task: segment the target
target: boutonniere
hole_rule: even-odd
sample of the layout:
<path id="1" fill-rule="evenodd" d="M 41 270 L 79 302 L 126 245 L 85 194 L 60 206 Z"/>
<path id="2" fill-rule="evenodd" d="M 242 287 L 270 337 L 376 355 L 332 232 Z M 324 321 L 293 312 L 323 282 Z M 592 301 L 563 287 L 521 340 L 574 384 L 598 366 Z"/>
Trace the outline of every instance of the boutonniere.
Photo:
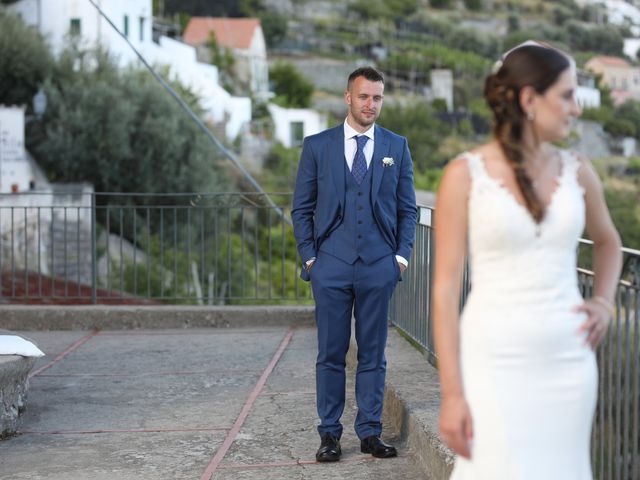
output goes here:
<path id="1" fill-rule="evenodd" d="M 386 167 L 390 167 L 394 165 L 394 159 L 391 157 L 384 157 L 382 160 L 383 166 Z"/>

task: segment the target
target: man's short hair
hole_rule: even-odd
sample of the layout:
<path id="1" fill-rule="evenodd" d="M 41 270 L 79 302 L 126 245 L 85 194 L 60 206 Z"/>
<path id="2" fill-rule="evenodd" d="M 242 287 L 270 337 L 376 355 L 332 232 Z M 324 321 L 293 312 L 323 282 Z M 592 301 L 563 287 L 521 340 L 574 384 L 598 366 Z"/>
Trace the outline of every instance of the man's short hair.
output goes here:
<path id="1" fill-rule="evenodd" d="M 357 69 L 350 74 L 348 78 L 347 88 L 349 88 L 354 80 L 359 77 L 363 77 L 372 82 L 382 82 L 384 85 L 384 78 L 381 72 L 370 66 L 365 67 L 361 67 Z"/>

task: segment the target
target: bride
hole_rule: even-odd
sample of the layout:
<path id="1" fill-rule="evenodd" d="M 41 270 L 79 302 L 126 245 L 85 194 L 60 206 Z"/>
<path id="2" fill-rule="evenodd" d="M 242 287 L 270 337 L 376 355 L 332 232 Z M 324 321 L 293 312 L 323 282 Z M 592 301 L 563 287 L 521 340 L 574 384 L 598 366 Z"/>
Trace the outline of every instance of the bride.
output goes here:
<path id="1" fill-rule="evenodd" d="M 597 387 L 597 368 L 594 351 L 606 334 L 621 266 L 620 241 L 605 204 L 601 183 L 590 163 L 579 155 L 550 145 L 568 136 L 572 120 L 581 113 L 575 99 L 576 77 L 574 61 L 558 49 L 528 41 L 505 54 L 485 83 L 485 96 L 494 116 L 493 140 L 448 163 L 436 198 L 435 225 L 434 327 L 442 396 L 440 419 L 441 438 L 458 454 L 451 480 L 591 480 L 589 441 Z M 577 242 L 585 227 L 594 244 L 594 297 L 583 300 L 577 287 L 576 258 Z M 458 302 L 465 256 L 468 252 L 472 279 L 471 293 L 460 316 Z"/>

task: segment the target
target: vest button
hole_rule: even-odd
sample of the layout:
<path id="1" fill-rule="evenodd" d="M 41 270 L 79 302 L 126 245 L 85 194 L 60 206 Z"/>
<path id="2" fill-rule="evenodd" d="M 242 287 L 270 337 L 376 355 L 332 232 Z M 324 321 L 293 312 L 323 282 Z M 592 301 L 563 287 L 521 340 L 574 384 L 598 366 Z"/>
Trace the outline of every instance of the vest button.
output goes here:
<path id="1" fill-rule="evenodd" d="M 358 224 L 362 224 L 362 220 L 358 220 Z"/>
<path id="2" fill-rule="evenodd" d="M 360 239 L 362 238 L 362 235 L 358 235 L 357 238 Z"/>
<path id="3" fill-rule="evenodd" d="M 362 211 L 360 210 L 363 210 L 363 207 L 361 206 L 359 206 L 358 209 L 358 210 Z"/>

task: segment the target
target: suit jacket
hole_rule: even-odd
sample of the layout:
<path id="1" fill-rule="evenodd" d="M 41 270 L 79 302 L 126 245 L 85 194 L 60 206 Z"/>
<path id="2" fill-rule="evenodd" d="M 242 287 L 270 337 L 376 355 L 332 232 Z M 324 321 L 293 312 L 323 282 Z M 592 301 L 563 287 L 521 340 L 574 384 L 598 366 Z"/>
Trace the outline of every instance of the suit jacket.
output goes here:
<path id="1" fill-rule="evenodd" d="M 299 164 L 293 200 L 292 217 L 297 247 L 303 263 L 316 256 L 319 248 L 325 237 L 341 224 L 345 202 L 345 177 L 344 124 L 305 138 Z M 377 125 L 374 132 L 374 150 L 370 165 L 372 177 L 371 201 L 375 220 L 386 241 L 398 255 L 409 260 L 415 236 L 417 212 L 413 179 L 412 161 L 407 139 Z M 393 165 L 385 166 L 382 161 L 386 157 L 393 158 Z M 310 279 L 304 267 L 301 272 L 301 279 Z"/>

